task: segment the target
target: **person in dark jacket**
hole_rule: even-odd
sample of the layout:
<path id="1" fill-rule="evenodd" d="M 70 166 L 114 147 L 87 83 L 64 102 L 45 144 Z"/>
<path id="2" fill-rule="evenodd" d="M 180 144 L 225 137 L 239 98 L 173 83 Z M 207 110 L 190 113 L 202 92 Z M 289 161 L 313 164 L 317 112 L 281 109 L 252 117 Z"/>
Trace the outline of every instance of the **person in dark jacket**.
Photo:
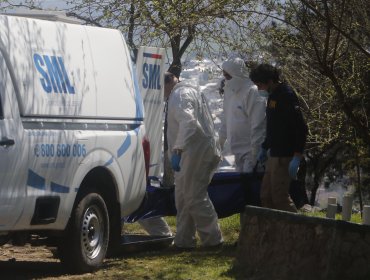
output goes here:
<path id="1" fill-rule="evenodd" d="M 263 143 L 258 156 L 258 160 L 262 163 L 266 162 L 266 168 L 261 187 L 261 202 L 263 207 L 271 208 L 293 212 L 298 212 L 289 194 L 289 187 L 292 179 L 296 181 L 299 166 L 303 158 L 303 152 L 306 141 L 308 130 L 299 105 L 298 97 L 291 87 L 280 81 L 280 76 L 277 68 L 268 64 L 261 64 L 250 72 L 250 78 L 257 86 L 262 95 L 268 96 L 266 112 L 267 123 L 266 124 L 266 137 Z"/>

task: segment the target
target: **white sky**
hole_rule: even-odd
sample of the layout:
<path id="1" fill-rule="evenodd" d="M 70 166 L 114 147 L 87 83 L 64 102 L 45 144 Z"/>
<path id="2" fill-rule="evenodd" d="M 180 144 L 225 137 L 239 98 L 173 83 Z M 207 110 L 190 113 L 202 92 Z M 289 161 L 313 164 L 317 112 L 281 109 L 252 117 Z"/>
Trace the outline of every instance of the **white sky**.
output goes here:
<path id="1" fill-rule="evenodd" d="M 51 9 L 65 9 L 67 6 L 66 1 L 56 0 L 40 0 L 42 1 L 37 1 L 41 3 L 44 8 Z"/>
<path id="2" fill-rule="evenodd" d="M 35 1 L 36 5 L 38 3 L 45 9 L 57 10 L 61 10 L 67 8 L 67 5 L 65 0 L 37 0 Z M 12 4 L 19 4 L 25 0 L 15 0 L 13 1 L 8 1 Z M 22 9 L 24 9 L 23 7 Z"/>

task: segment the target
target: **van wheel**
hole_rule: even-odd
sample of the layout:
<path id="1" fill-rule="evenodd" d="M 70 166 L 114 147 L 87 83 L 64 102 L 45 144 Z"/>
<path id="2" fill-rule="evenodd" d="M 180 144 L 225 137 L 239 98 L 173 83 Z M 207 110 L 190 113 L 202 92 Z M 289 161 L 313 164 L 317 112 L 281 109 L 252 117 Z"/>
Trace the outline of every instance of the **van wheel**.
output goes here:
<path id="1" fill-rule="evenodd" d="M 109 219 L 107 207 L 102 197 L 96 193 L 90 193 L 81 199 L 73 212 L 65 234 L 58 246 L 58 253 L 62 262 L 70 272 L 79 273 L 90 272 L 95 270 L 102 264 L 106 254 L 109 241 Z"/>

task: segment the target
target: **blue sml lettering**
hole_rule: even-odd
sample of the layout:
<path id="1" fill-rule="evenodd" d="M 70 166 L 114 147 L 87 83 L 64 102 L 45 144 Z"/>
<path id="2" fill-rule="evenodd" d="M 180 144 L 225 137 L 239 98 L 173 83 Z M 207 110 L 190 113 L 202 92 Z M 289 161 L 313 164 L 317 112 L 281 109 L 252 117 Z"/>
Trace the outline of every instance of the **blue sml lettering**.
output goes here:
<path id="1" fill-rule="evenodd" d="M 143 88 L 147 89 L 155 89 L 159 90 L 161 89 L 160 80 L 160 65 L 143 63 L 143 75 L 142 84 Z"/>
<path id="2" fill-rule="evenodd" d="M 62 57 L 51 56 L 45 55 L 41 56 L 40 54 L 34 54 L 33 58 L 35 66 L 37 70 L 41 75 L 40 81 L 43 88 L 47 93 L 51 93 L 52 91 L 55 93 L 64 93 L 75 94 L 75 90 L 71 83 L 66 70 Z"/>

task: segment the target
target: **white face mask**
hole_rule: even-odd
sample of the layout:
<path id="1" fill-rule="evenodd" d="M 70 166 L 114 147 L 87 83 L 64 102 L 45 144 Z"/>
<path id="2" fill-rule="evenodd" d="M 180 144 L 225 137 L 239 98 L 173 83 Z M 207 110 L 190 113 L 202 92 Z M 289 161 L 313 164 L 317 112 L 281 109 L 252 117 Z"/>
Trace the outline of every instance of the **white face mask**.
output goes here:
<path id="1" fill-rule="evenodd" d="M 227 91 L 238 92 L 239 90 L 243 85 L 245 83 L 245 79 L 237 77 L 233 77 L 233 78 L 229 80 L 225 80 L 225 88 L 224 86 L 225 91 Z"/>
<path id="2" fill-rule="evenodd" d="M 259 94 L 263 97 L 267 97 L 266 98 L 270 95 L 269 94 L 266 90 L 259 90 Z"/>

